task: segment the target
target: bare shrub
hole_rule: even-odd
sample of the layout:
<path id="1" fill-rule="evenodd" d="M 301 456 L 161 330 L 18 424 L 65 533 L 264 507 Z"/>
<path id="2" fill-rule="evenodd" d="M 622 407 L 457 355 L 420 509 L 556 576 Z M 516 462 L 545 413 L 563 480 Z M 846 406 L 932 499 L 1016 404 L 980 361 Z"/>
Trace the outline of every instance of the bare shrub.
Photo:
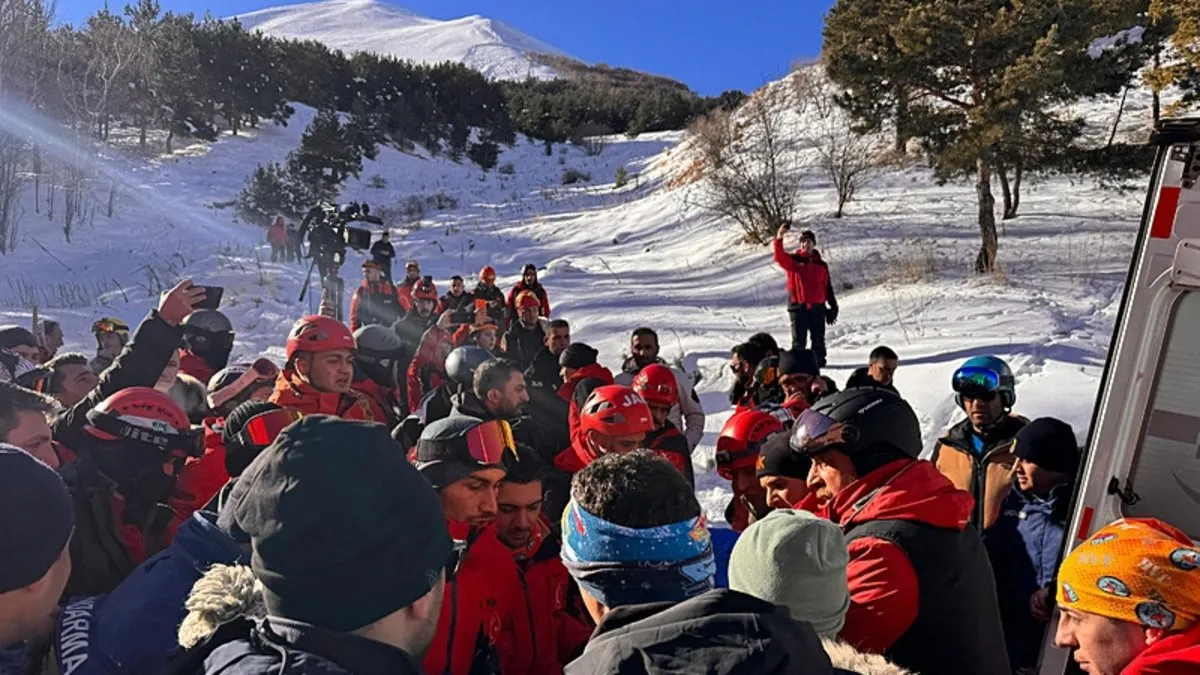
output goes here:
<path id="1" fill-rule="evenodd" d="M 915 283 L 933 279 L 939 269 L 939 265 L 936 255 L 937 246 L 934 240 L 926 238 L 908 238 L 891 248 L 892 254 L 885 262 L 883 269 L 883 276 L 879 279 L 879 283 Z"/>
<path id="2" fill-rule="evenodd" d="M 735 114 L 718 109 L 693 123 L 691 131 L 702 166 L 702 178 L 689 199 L 702 208 L 732 220 L 741 227 L 749 241 L 765 245 L 772 239 L 779 224 L 791 217 L 800 183 L 800 176 L 796 169 L 796 140 L 784 129 L 783 108 L 777 104 L 778 94 L 775 89 L 766 89 L 750 97 Z"/>
<path id="3" fill-rule="evenodd" d="M 860 134 L 852 126 L 852 120 L 835 101 L 839 91 L 821 70 L 809 67 L 797 70 L 790 76 L 798 112 L 804 121 L 802 144 L 816 155 L 816 166 L 824 176 L 830 180 L 836 192 L 838 207 L 835 217 L 842 218 L 846 205 L 885 168 L 891 163 L 890 139 L 882 134 Z"/>

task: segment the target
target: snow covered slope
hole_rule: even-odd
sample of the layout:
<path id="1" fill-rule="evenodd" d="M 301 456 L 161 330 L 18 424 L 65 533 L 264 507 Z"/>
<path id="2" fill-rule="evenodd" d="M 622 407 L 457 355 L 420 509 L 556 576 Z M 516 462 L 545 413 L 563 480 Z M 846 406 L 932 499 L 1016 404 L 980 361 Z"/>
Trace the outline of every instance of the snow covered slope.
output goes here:
<path id="1" fill-rule="evenodd" d="M 247 30 L 260 30 L 275 37 L 316 40 L 346 52 L 365 51 L 423 63 L 460 62 L 494 79 L 554 78 L 555 71 L 535 62 L 528 56 L 535 53 L 564 54 L 561 50 L 527 35 L 501 22 L 477 15 L 442 21 L 421 16 L 399 6 L 375 0 L 320 0 L 314 2 L 269 8 L 236 16 Z"/>
<path id="2" fill-rule="evenodd" d="M 679 178 L 693 161 L 681 134 L 651 134 L 633 140 L 615 136 L 597 158 L 569 145 L 546 157 L 540 145 L 522 140 L 499 158 L 503 171 L 483 172 L 473 166 L 384 149 L 345 190 L 343 200 L 365 200 L 386 217 L 400 258 L 415 257 L 443 290 L 450 274 L 473 277 L 484 264 L 495 265 L 505 290 L 517 280 L 522 263 L 537 263 L 557 316 L 570 320 L 574 339 L 599 348 L 602 364 L 619 369 L 631 330 L 644 324 L 660 331 L 663 357 L 701 375 L 698 392 L 708 416 L 705 440 L 695 453 L 699 494 L 710 516 L 720 522 L 729 487 L 712 469 L 715 438 L 730 414 L 728 349 L 762 329 L 786 343 L 785 280 L 766 249 L 743 245 L 737 229 L 696 208 Z M 958 415 L 950 388 L 951 372 L 967 357 L 992 352 L 1008 359 L 1017 375 L 1017 411 L 1027 416 L 1060 416 L 1086 433 L 1138 221 L 1142 194 L 1102 189 L 1087 181 L 1050 178 L 1027 186 L 1020 218 L 1004 224 L 999 244 L 1003 274 L 979 279 L 968 269 L 978 243 L 974 192 L 966 181 L 938 186 L 926 169 L 912 168 L 883 175 L 837 220 L 832 188 L 819 178 L 806 179 L 795 215 L 799 224 L 816 231 L 840 292 L 841 321 L 829 329 L 829 373 L 841 383 L 877 344 L 888 344 L 902 356 L 895 384 L 919 413 L 927 448 Z M 89 323 L 107 314 L 135 322 L 150 308 L 159 287 L 183 276 L 227 288 L 223 307 L 237 326 L 236 359 L 266 354 L 281 361 L 288 326 L 315 306 L 296 302 L 306 266 L 270 263 L 264 230 L 238 223 L 226 207 L 256 163 L 281 159 L 294 148 L 313 111 L 302 107 L 287 127 L 272 126 L 149 162 L 112 156 L 96 160 L 106 177 L 95 184 L 95 214 L 64 240 L 60 213 L 47 220 L 44 184 L 40 214 L 28 195 L 15 253 L 0 258 L 0 323 L 28 323 L 33 301 L 44 315 L 63 320 L 69 349 L 93 350 Z M 440 194 L 458 201 L 453 209 L 428 208 L 419 221 L 402 215 L 404 202 Z M 1089 110 L 1099 124 L 1111 123 L 1116 107 L 1106 102 Z M 562 186 L 560 177 L 567 167 L 591 174 L 582 184 Z M 620 165 L 637 178 L 614 190 L 613 175 Z M 117 184 L 114 217 L 104 217 L 109 185 Z M 345 275 L 351 289 L 361 257 L 352 253 Z M 1128 110 L 1124 124 L 1144 124 L 1144 110 Z"/>

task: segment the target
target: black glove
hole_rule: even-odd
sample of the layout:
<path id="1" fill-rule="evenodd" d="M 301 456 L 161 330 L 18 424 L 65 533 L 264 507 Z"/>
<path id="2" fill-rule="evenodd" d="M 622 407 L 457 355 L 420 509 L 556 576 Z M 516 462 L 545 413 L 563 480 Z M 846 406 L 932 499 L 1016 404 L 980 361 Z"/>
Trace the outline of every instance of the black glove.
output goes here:
<path id="1" fill-rule="evenodd" d="M 831 326 L 837 323 L 839 311 L 836 306 L 831 308 L 827 311 L 826 318 L 826 323 Z"/>

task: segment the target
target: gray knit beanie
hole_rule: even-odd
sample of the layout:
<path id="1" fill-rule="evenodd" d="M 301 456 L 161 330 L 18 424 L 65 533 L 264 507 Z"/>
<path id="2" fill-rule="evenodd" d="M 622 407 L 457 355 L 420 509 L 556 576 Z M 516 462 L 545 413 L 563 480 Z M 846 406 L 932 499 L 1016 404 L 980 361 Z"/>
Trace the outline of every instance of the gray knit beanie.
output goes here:
<path id="1" fill-rule="evenodd" d="M 794 619 L 809 622 L 821 637 L 834 638 L 841 631 L 850 602 L 847 578 L 848 546 L 838 525 L 804 511 L 783 509 L 774 511 L 745 530 L 734 545 L 729 564 L 730 588 L 785 607 Z"/>

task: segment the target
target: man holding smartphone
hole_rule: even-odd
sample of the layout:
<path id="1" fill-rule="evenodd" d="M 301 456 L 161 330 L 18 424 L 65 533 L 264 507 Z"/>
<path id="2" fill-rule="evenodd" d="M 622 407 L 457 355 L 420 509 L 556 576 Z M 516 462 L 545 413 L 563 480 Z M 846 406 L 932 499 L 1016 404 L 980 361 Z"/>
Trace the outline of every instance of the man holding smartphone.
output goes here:
<path id="1" fill-rule="evenodd" d="M 775 261 L 787 274 L 789 303 L 788 310 L 791 323 L 792 339 L 792 349 L 807 349 L 809 336 L 820 367 L 826 366 L 825 328 L 837 322 L 838 308 L 828 267 L 817 250 L 815 233 L 808 230 L 801 233 L 799 249 L 789 254 L 785 249 L 782 241 L 791 228 L 791 222 L 787 221 L 780 226 L 773 242 L 773 256 Z"/>

